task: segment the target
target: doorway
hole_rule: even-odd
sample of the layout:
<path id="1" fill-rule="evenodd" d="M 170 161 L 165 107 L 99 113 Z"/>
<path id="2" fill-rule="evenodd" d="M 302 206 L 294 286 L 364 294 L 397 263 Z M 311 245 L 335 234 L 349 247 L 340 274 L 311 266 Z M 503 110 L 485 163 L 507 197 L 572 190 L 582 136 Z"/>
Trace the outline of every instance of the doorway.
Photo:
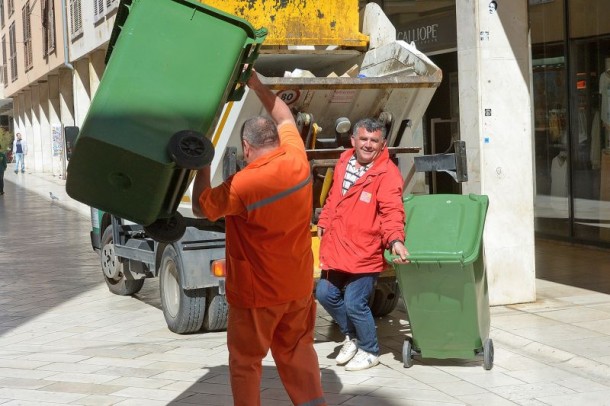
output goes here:
<path id="1" fill-rule="evenodd" d="M 453 141 L 460 139 L 459 132 L 459 116 L 458 67 L 457 52 L 454 51 L 428 56 L 443 71 L 443 79 L 436 91 L 423 118 L 423 129 L 425 138 L 424 147 L 424 154 L 436 154 L 453 152 Z M 432 172 L 427 174 L 427 183 L 431 194 L 445 193 L 450 194 L 461 194 L 461 184 L 456 182 L 447 172 Z"/>

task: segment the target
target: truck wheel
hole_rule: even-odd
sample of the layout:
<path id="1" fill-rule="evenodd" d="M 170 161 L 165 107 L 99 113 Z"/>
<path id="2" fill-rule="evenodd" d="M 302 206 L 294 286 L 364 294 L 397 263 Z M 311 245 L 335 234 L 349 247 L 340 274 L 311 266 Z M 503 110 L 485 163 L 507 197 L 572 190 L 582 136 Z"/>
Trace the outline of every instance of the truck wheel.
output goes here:
<path id="1" fill-rule="evenodd" d="M 182 334 L 196 332 L 201 328 L 205 312 L 206 298 L 204 289 L 186 290 L 182 288 L 183 273 L 183 269 L 181 261 L 175 249 L 172 245 L 167 245 L 164 250 L 162 256 L 160 270 L 160 290 L 161 302 L 164 316 L 169 329 L 178 334 Z"/>
<path id="2" fill-rule="evenodd" d="M 144 283 L 144 278 L 140 279 L 127 279 L 125 275 L 129 269 L 129 260 L 122 261 L 115 255 L 112 228 L 110 224 L 104 231 L 102 237 L 100 255 L 101 265 L 105 281 L 110 291 L 115 294 L 123 296 L 131 295 L 140 291 Z"/>
<path id="3" fill-rule="evenodd" d="M 398 302 L 399 296 L 399 290 L 396 282 L 379 282 L 376 287 L 369 304 L 372 313 L 374 317 L 382 317 L 388 314 L 394 310 Z"/>
<path id="4" fill-rule="evenodd" d="M 210 288 L 207 288 L 206 298 L 207 302 L 206 308 L 206 312 L 202 328 L 203 331 L 215 331 L 224 330 L 227 328 L 228 312 L 229 307 L 225 296 L 218 293 L 218 287 L 214 287 Z"/>

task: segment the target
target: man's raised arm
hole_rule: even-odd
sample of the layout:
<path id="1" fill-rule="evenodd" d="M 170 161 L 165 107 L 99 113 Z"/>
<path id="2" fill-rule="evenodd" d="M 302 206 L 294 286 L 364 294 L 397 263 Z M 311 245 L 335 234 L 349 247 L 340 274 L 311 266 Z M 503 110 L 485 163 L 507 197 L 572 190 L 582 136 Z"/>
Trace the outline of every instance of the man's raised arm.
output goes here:
<path id="1" fill-rule="evenodd" d="M 266 86 L 261 82 L 257 72 L 253 70 L 251 75 L 247 83 L 248 87 L 254 91 L 271 117 L 275 122 L 278 127 L 285 123 L 291 123 L 296 126 L 294 119 L 289 107 Z"/>

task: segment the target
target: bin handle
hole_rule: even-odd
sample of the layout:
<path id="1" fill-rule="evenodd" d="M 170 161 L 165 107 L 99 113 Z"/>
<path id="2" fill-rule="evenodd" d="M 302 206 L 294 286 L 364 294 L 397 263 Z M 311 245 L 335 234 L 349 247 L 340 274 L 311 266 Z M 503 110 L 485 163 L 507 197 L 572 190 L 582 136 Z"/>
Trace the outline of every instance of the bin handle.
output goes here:
<path id="1" fill-rule="evenodd" d="M 267 29 L 263 27 L 255 31 L 255 38 L 249 38 L 245 46 L 245 58 L 240 64 L 239 68 L 241 72 L 228 97 L 228 101 L 240 101 L 245 92 L 246 84 L 252 73 L 253 65 L 259 54 L 260 48 L 268 33 Z"/>
<path id="2" fill-rule="evenodd" d="M 442 267 L 442 264 L 459 264 L 464 266 L 465 260 L 463 254 L 459 254 L 459 256 L 454 254 L 437 254 L 431 253 L 427 255 L 410 255 L 406 258 L 413 264 L 435 264 Z M 386 261 L 394 264 L 392 260 L 400 257 L 392 254 L 389 251 L 386 251 L 385 256 Z"/>

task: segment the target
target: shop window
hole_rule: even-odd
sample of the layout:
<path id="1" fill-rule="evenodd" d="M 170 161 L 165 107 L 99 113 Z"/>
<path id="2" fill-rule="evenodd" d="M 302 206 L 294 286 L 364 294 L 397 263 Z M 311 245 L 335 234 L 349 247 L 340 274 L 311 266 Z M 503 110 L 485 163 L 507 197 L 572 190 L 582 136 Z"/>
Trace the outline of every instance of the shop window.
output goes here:
<path id="1" fill-rule="evenodd" d="M 530 1 L 530 21 L 532 44 L 533 90 L 535 134 L 536 196 L 536 232 L 603 245 L 610 244 L 610 21 L 607 17 L 608 0 L 559 0 L 548 2 Z"/>
<path id="2" fill-rule="evenodd" d="M 534 116 L 535 188 L 535 228 L 538 233 L 566 238 L 570 236 L 570 172 L 569 127 L 570 121 L 568 103 L 568 64 L 565 47 L 564 5 L 563 1 L 544 2 L 530 2 L 529 12 L 532 43 L 532 85 Z"/>
<path id="3" fill-rule="evenodd" d="M 610 243 L 610 65 L 610 34 L 593 37 L 570 40 L 571 81 L 570 85 L 571 101 L 571 141 L 573 178 L 574 218 L 574 232 L 576 237 L 588 240 L 599 240 Z"/>

